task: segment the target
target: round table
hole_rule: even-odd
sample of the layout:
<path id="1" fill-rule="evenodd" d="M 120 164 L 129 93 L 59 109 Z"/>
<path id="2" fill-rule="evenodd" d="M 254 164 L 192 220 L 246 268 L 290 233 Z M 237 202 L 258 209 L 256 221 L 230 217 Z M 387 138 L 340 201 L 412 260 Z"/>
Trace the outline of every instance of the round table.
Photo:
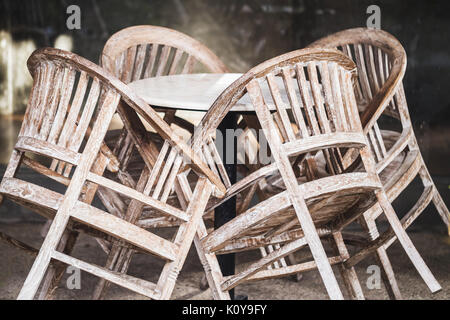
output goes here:
<path id="1" fill-rule="evenodd" d="M 197 111 L 208 111 L 216 99 L 225 89 L 243 74 L 238 73 L 210 74 L 187 74 L 155 77 L 140 80 L 130 83 L 129 86 L 146 102 L 152 106 L 156 106 L 162 108 Z M 231 112 L 243 113 L 244 112 L 255 112 L 249 97 L 246 93 L 232 108 Z M 261 88 L 267 104 L 270 110 L 275 110 L 267 84 L 263 81 Z M 284 86 L 281 76 L 275 78 L 279 88 L 283 88 Z M 280 89 L 281 97 L 284 101 L 289 101 L 284 91 Z M 289 103 L 285 106 L 289 109 Z"/>

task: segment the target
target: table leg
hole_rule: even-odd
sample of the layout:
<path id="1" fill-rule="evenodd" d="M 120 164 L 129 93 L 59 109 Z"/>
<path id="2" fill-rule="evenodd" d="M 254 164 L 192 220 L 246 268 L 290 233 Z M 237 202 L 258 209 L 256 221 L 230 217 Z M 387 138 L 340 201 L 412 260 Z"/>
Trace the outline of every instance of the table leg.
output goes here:
<path id="1" fill-rule="evenodd" d="M 231 183 L 232 184 L 236 183 L 236 161 L 237 157 L 236 142 L 235 140 L 233 150 L 227 150 L 226 135 L 226 129 L 236 129 L 237 125 L 237 118 L 235 113 L 229 112 L 218 127 L 218 130 L 222 133 L 223 139 L 223 158 L 224 166 Z M 214 220 L 214 228 L 216 229 L 236 217 L 236 197 L 233 197 L 215 209 Z M 217 257 L 223 276 L 233 275 L 235 272 L 235 254 L 218 255 Z M 227 153 L 232 151 L 234 152 L 234 160 L 232 164 L 226 163 L 226 157 Z M 234 300 L 234 289 L 229 291 L 231 299 Z"/>

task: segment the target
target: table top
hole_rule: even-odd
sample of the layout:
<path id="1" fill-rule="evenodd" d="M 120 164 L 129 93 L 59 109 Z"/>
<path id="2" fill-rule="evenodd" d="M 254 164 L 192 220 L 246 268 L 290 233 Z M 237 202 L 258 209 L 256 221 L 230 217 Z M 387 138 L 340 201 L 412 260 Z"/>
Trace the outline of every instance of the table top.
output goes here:
<path id="1" fill-rule="evenodd" d="M 210 73 L 206 74 L 188 74 L 165 76 L 156 77 L 139 80 L 128 84 L 143 100 L 152 106 L 156 106 L 165 108 L 180 109 L 196 111 L 208 111 L 216 99 L 225 89 L 242 75 L 238 73 L 229 73 L 217 74 Z M 247 93 L 239 100 L 231 110 L 235 112 L 254 112 L 253 106 Z M 269 97 L 270 93 L 267 85 L 262 87 L 263 95 Z M 276 109 L 274 105 L 268 102 L 268 106 L 272 110 Z M 276 77 L 279 82 L 282 87 L 282 78 Z M 282 95 L 283 100 L 287 102 L 287 98 Z"/>

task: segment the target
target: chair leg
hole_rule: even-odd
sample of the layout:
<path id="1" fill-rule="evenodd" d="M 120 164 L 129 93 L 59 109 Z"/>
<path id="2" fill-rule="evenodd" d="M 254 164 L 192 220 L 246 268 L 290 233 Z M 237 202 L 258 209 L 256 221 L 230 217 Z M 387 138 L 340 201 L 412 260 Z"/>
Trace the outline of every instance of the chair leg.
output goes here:
<path id="1" fill-rule="evenodd" d="M 376 252 L 376 259 L 378 264 L 382 266 L 381 271 L 381 276 L 387 292 L 390 299 L 401 300 L 403 299 L 392 267 L 391 263 L 384 247 L 379 247 Z"/>
<path id="2" fill-rule="evenodd" d="M 42 283 L 42 287 L 37 300 L 52 300 L 56 289 L 58 288 L 61 280 L 64 274 L 66 269 L 66 265 L 58 261 L 49 266 L 48 270 L 44 279 Z M 58 250 L 62 251 L 66 254 L 70 254 L 75 246 L 76 241 L 78 237 L 78 232 L 66 230 L 58 246 Z"/>
<path id="3" fill-rule="evenodd" d="M 334 300 L 343 300 L 344 298 L 338 284 L 328 259 L 318 234 L 311 217 L 309 214 L 308 209 L 304 201 L 292 201 L 301 226 L 304 231 L 305 238 L 307 242 L 317 266 L 330 298 Z"/>
<path id="4" fill-rule="evenodd" d="M 421 156 L 422 166 L 420 170 L 419 174 L 422 180 L 423 186 L 432 186 L 434 194 L 432 200 L 441 218 L 446 225 L 448 230 L 448 234 L 450 235 L 450 215 L 449 211 L 437 189 L 434 183 L 422 157 Z"/>
<path id="5" fill-rule="evenodd" d="M 384 246 L 380 246 L 382 247 L 377 248 L 375 256 L 378 264 L 381 266 L 381 273 L 384 285 L 390 299 L 402 300 L 401 292 L 400 292 L 391 263 L 389 259 Z M 364 229 L 368 232 L 371 240 L 373 241 L 379 238 L 379 233 L 376 224 L 375 220 L 371 219 L 365 215 L 363 215 L 360 220 L 360 223 Z"/>
<path id="6" fill-rule="evenodd" d="M 197 251 L 199 257 L 205 271 L 206 278 L 214 300 L 230 300 L 230 296 L 228 291 L 221 291 L 221 284 L 223 280 L 223 276 L 217 259 L 214 253 L 206 253 L 201 244 L 200 240 L 207 235 L 207 230 L 203 220 L 199 224 L 196 235 L 194 241 Z"/>
<path id="7" fill-rule="evenodd" d="M 434 187 L 434 195 L 432 200 L 436 208 L 442 219 L 447 226 L 448 234 L 450 237 L 450 213 L 436 187 Z"/>
<path id="8" fill-rule="evenodd" d="M 125 247 L 114 244 L 109 254 L 105 267 L 106 268 L 113 271 L 118 272 L 126 273 L 131 262 L 131 255 L 133 254 L 133 250 Z M 100 278 L 95 288 L 93 295 L 93 299 L 96 300 L 103 299 L 104 295 L 106 291 L 110 285 L 110 282 L 108 282 L 104 279 Z"/>
<path id="9" fill-rule="evenodd" d="M 339 270 L 343 279 L 348 293 L 352 298 L 352 299 L 363 300 L 365 299 L 362 288 L 359 281 L 354 267 L 347 268 L 341 263 L 339 266 Z M 335 252 L 345 260 L 345 259 L 349 258 L 349 254 L 341 233 L 337 232 L 333 234 L 333 239 L 330 241 Z"/>
<path id="10" fill-rule="evenodd" d="M 402 246 L 413 264 L 431 291 L 434 293 L 441 290 L 441 287 L 422 258 L 409 237 L 403 227 L 391 205 L 384 191 L 378 191 L 376 194 L 379 203 L 382 208 L 385 215 L 389 223 Z"/>
<path id="11" fill-rule="evenodd" d="M 291 265 L 295 265 L 298 264 L 297 260 L 294 254 L 292 253 L 288 255 L 288 258 Z M 293 275 L 292 279 L 296 282 L 300 282 L 302 280 L 303 276 L 303 274 L 302 273 L 298 273 L 294 275 Z"/>
<path id="12" fill-rule="evenodd" d="M 47 235 L 28 275 L 17 299 L 20 300 L 32 300 L 36 293 L 44 276 L 50 262 L 53 251 L 56 250 L 58 244 L 64 232 L 70 217 L 69 213 L 67 211 L 57 212 Z"/>
<path id="13" fill-rule="evenodd" d="M 165 300 L 170 298 L 175 285 L 176 280 L 196 235 L 198 226 L 202 223 L 202 216 L 206 208 L 207 203 L 213 190 L 212 184 L 205 178 L 200 178 L 188 205 L 187 212 L 190 216 L 190 221 L 185 223 L 179 227 L 174 243 L 179 246 L 178 252 L 175 260 L 170 262 L 166 263 L 157 284 L 156 290 L 160 292 L 160 299 Z"/>
<path id="14" fill-rule="evenodd" d="M 119 256 L 115 265 L 111 270 L 117 272 L 121 273 L 126 274 L 131 263 L 131 259 L 135 252 L 134 250 L 126 247 L 122 247 Z M 98 290 L 98 292 L 94 292 L 93 298 L 94 300 L 103 299 L 105 294 L 109 287 L 110 287 L 111 283 L 103 279 L 99 279 L 104 281 L 97 284 L 96 291 Z"/>

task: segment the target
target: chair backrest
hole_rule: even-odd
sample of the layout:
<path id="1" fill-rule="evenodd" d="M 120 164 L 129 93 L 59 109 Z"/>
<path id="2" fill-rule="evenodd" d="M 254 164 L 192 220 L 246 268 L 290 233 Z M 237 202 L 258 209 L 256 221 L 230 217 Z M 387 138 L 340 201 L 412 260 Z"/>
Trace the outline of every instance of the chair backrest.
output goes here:
<path id="1" fill-rule="evenodd" d="M 164 182 L 157 178 L 154 182 L 158 189 L 165 185 L 167 176 L 176 176 L 182 164 L 186 164 L 200 174 L 206 176 L 222 194 L 226 189 L 219 179 L 187 145 L 152 108 L 137 96 L 129 87 L 100 67 L 89 61 L 72 53 L 52 48 L 44 48 L 34 52 L 27 63 L 34 80 L 30 100 L 19 136 L 19 140 L 16 146 L 17 149 L 41 154 L 70 164 L 75 166 L 80 157 L 79 153 L 89 125 L 98 120 L 105 121 L 109 120 L 93 116 L 97 108 L 99 112 L 104 108 L 117 108 L 128 131 L 130 132 L 148 167 L 161 169 L 161 165 L 157 166 L 158 161 L 162 163 L 169 153 L 173 159 L 165 161 L 166 170 L 171 170 L 164 174 Z M 146 148 L 148 144 L 146 135 L 139 115 L 165 142 L 159 153 L 149 152 Z M 179 167 L 168 165 L 167 161 L 179 163 Z M 152 176 L 156 179 L 159 175 L 155 172 Z"/>
<path id="2" fill-rule="evenodd" d="M 321 136 L 326 140 L 328 134 L 339 132 L 350 132 L 358 129 L 360 125 L 358 114 L 353 111 L 358 106 L 354 103 L 351 78 L 356 76 L 356 67 L 353 62 L 337 50 L 310 49 L 308 50 L 299 50 L 288 53 L 267 61 L 253 68 L 228 87 L 217 99 L 202 120 L 194 133 L 192 143 L 194 151 L 207 153 L 215 146 L 212 142 L 216 129 L 229 110 L 246 94 L 250 93 L 250 97 L 255 96 L 259 90 L 255 84 L 255 79 L 266 82 L 271 92 L 271 97 L 264 97 L 272 100 L 264 102 L 276 106 L 275 121 L 277 130 L 283 143 L 293 142 L 299 139 L 315 138 L 318 142 Z M 330 167 L 342 170 L 339 159 L 335 157 L 335 152 L 331 153 L 329 160 Z M 277 77 L 281 78 L 285 88 L 278 87 L 279 81 L 274 81 Z M 288 100 L 283 102 L 280 91 L 285 91 Z M 219 170 L 222 180 L 226 181 L 225 170 Z M 204 141 L 211 141 L 208 145 L 209 151 L 205 145 Z M 216 162 L 219 169 L 223 164 Z M 300 151 L 292 149 L 292 154 Z M 249 87 L 253 89 L 252 93 L 248 92 Z M 299 128 L 295 133 L 293 127 Z M 343 140 L 349 136 L 342 135 Z M 292 126 L 292 119 L 296 125 Z"/>
<path id="3" fill-rule="evenodd" d="M 91 63 L 85 63 L 84 59 L 79 59 L 70 53 L 49 48 L 34 51 L 28 61 L 28 67 L 34 79 L 30 97 L 16 148 L 44 155 L 53 159 L 51 169 L 68 175 L 72 165 L 76 164 L 83 141 L 89 133 L 92 126 L 98 119 L 96 111 L 109 104 L 117 107 L 121 95 L 110 85 L 108 77 L 97 67 Z"/>
<path id="4" fill-rule="evenodd" d="M 363 146 L 365 143 L 357 110 L 357 106 L 353 91 L 352 79 L 356 78 L 356 65 L 344 55 L 335 50 L 321 49 L 305 49 L 286 54 L 268 61 L 253 69 L 254 77 L 246 86 L 249 95 L 272 151 L 275 144 L 289 158 L 322 150 L 330 173 L 335 174 L 342 173 L 345 169 L 342 163 L 341 147 Z M 270 92 L 268 96 L 263 95 L 262 86 L 267 86 Z M 275 105 L 276 113 L 270 113 L 267 105 Z M 282 98 L 282 92 L 286 95 L 287 99 Z"/>
<path id="5" fill-rule="evenodd" d="M 356 62 L 358 70 L 358 79 L 356 83 L 355 92 L 361 113 L 361 121 L 369 140 L 371 149 L 374 154 L 380 170 L 387 164 L 391 156 L 385 145 L 379 126 L 379 119 L 382 114 L 399 119 L 403 128 L 410 128 L 411 124 L 402 82 L 406 67 L 407 60 L 405 51 L 400 42 L 392 35 L 382 30 L 363 28 L 355 28 L 339 32 L 315 41 L 308 47 L 325 48 L 335 48 L 342 51 Z"/>
<path id="6" fill-rule="evenodd" d="M 102 66 L 111 73 L 126 83 L 149 77 L 187 73 L 193 73 L 197 63 L 207 71 L 215 73 L 221 73 L 228 72 L 227 68 L 215 54 L 198 41 L 178 31 L 158 26 L 143 25 L 126 28 L 116 33 L 109 38 L 104 47 L 100 60 Z M 174 122 L 182 128 L 190 132 L 193 130 L 193 125 L 175 116 L 175 111 L 165 113 L 164 119 L 170 123 Z M 129 138 L 117 141 L 114 148 L 118 152 L 133 149 L 132 142 Z M 119 155 L 120 166 L 119 171 L 123 172 L 127 171 L 128 163 Z M 150 149 L 155 149 L 155 146 L 149 146 Z M 126 130 L 122 133 L 127 134 Z"/>
<path id="7" fill-rule="evenodd" d="M 342 31 L 320 39 L 312 43 L 307 47 L 324 48 L 332 48 L 340 50 L 356 62 L 358 70 L 358 78 L 355 91 L 359 106 L 364 108 L 361 118 L 364 127 L 372 126 L 376 120 L 386 107 L 390 107 L 394 113 L 398 113 L 393 96 L 400 87 L 406 68 L 407 60 L 405 50 L 399 41 L 393 36 L 385 31 L 376 29 L 366 28 L 355 28 Z"/>
<path id="8" fill-rule="evenodd" d="M 218 73 L 222 73 L 227 72 L 227 68 L 217 56 L 205 46 L 198 41 L 178 31 L 158 26 L 143 25 L 126 28 L 116 33 L 110 37 L 104 47 L 101 58 L 101 62 L 102 66 L 126 83 L 149 77 L 167 75 L 186 73 L 192 73 L 197 62 L 203 65 L 209 72 Z"/>

